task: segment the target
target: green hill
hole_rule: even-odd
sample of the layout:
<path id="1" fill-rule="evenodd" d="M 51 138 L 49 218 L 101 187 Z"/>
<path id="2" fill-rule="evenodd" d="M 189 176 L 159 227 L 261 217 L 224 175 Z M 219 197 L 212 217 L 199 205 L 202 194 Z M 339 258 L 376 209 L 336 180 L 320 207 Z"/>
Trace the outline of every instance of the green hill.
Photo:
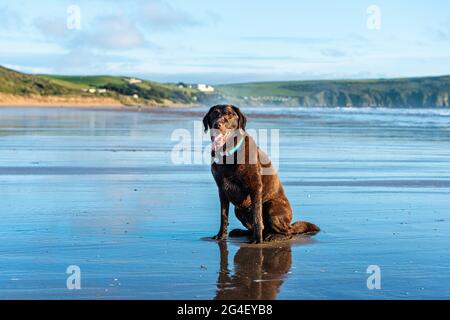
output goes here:
<path id="1" fill-rule="evenodd" d="M 237 102 L 255 105 L 265 105 L 269 104 L 295 106 L 316 107 L 333 107 L 337 106 L 360 107 L 450 107 L 449 101 L 450 89 L 450 75 L 441 77 L 408 78 L 400 79 L 354 80 L 340 80 L 269 82 L 222 85 L 217 86 L 224 96 Z"/>
<path id="2" fill-rule="evenodd" d="M 172 84 L 164 84 L 137 79 L 126 77 L 104 76 L 65 76 L 41 75 L 40 77 L 51 81 L 58 84 L 80 90 L 95 89 L 103 89 L 109 92 L 115 93 L 124 97 L 136 97 L 143 102 L 149 102 L 154 101 L 161 104 L 165 101 L 169 101 L 173 103 L 191 104 L 196 102 L 200 93 L 196 90 L 185 88 L 181 89 Z"/>
<path id="3" fill-rule="evenodd" d="M 25 74 L 8 69 L 0 66 L 0 92 L 15 95 L 19 95 L 23 96 L 30 95 L 62 95 L 69 94 L 73 92 L 72 88 L 59 84 L 48 79 Z"/>
<path id="4" fill-rule="evenodd" d="M 109 76 L 68 76 L 46 75 L 29 75 L 5 68 L 0 66 L 0 93 L 23 97 L 39 96 L 40 97 L 60 97 L 111 98 L 116 100 L 125 105 L 169 105 L 174 104 L 189 105 L 207 101 L 210 97 L 193 88 L 180 88 L 176 85 L 172 84 L 164 84 L 127 77 Z"/>

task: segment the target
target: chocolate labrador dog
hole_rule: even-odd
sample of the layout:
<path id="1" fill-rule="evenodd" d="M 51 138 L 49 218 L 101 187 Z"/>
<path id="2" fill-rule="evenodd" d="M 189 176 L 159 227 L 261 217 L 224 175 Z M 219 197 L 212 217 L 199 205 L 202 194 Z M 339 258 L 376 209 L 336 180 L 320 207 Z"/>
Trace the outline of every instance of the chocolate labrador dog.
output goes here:
<path id="1" fill-rule="evenodd" d="M 218 187 L 221 207 L 221 220 L 220 229 L 214 240 L 225 240 L 227 236 L 227 231 L 230 201 L 235 207 L 235 213 L 237 217 L 247 230 L 233 230 L 229 235 L 230 237 L 251 236 L 254 243 L 289 239 L 295 234 L 303 234 L 314 235 L 321 230 L 312 223 L 300 221 L 292 224 L 292 209 L 277 174 L 268 157 L 256 144 L 253 138 L 245 131 L 247 119 L 243 113 L 237 107 L 230 105 L 218 105 L 211 108 L 208 113 L 204 116 L 203 121 L 205 132 L 210 130 L 211 134 L 212 148 L 211 155 L 213 159 L 212 168 L 212 173 Z"/>

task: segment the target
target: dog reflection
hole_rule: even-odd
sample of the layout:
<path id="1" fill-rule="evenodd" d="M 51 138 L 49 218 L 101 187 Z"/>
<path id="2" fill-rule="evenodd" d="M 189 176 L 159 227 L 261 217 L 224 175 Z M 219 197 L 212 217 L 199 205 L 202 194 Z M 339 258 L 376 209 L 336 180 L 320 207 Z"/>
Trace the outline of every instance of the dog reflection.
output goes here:
<path id="1" fill-rule="evenodd" d="M 231 274 L 228 265 L 228 250 L 226 242 L 219 242 L 220 256 L 220 269 L 215 300 L 275 300 L 287 274 L 291 268 L 292 260 L 292 254 L 290 246 L 277 247 L 273 246 L 267 247 L 243 246 L 240 248 L 234 257 L 234 274 Z"/>

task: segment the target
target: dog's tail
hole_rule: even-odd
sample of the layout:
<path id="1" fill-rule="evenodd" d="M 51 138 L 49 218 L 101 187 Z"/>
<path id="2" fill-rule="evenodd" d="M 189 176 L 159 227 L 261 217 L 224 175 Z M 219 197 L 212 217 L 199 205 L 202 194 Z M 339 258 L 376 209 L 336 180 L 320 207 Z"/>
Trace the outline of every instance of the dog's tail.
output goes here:
<path id="1" fill-rule="evenodd" d="M 315 235 L 320 232 L 320 228 L 314 224 L 309 222 L 301 221 L 299 221 L 292 224 L 292 233 L 295 234 L 314 235 Z"/>

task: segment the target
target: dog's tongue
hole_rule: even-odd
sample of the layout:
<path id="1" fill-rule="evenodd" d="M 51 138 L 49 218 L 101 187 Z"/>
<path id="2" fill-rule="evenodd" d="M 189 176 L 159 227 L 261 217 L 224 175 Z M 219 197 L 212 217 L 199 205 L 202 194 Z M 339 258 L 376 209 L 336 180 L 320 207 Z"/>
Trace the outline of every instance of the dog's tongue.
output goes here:
<path id="1" fill-rule="evenodd" d="M 212 146 L 213 150 L 217 152 L 221 147 L 225 144 L 228 137 L 228 133 L 226 134 L 225 134 L 220 133 L 219 135 L 215 136 L 212 142 Z"/>

